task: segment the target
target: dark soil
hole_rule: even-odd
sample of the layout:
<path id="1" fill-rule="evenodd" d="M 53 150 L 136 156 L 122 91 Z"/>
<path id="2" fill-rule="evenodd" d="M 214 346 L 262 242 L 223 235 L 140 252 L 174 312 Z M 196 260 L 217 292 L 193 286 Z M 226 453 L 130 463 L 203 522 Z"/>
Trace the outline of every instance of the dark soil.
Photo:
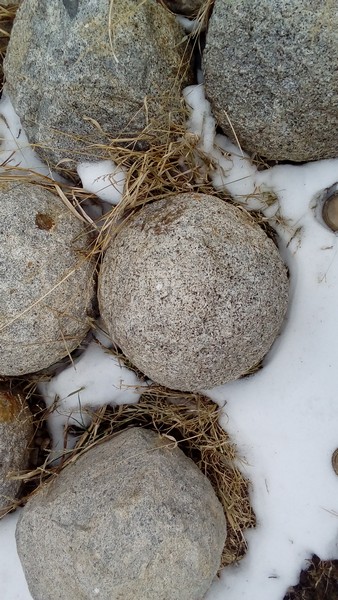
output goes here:
<path id="1" fill-rule="evenodd" d="M 301 571 L 299 584 L 289 589 L 283 600 L 338 600 L 338 560 L 330 561 L 321 561 L 315 554 L 311 559 L 308 571 Z"/>

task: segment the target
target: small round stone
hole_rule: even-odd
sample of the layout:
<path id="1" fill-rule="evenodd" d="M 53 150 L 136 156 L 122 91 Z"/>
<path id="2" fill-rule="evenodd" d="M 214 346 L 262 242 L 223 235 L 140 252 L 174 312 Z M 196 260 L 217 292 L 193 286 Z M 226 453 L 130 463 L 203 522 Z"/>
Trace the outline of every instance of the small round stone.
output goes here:
<path id="1" fill-rule="evenodd" d="M 34 600 L 91 600 L 97 596 L 101 600 L 201 600 L 205 595 L 220 566 L 222 552 L 226 537 L 226 523 L 222 507 L 210 483 L 197 466 L 166 438 L 153 432 L 138 428 L 131 428 L 90 450 L 32 497 L 22 511 L 16 530 L 17 547 L 29 588 Z"/>
<path id="2" fill-rule="evenodd" d="M 322 216 L 324 221 L 330 229 L 334 231 L 338 231 L 338 190 L 328 197 L 323 206 Z"/>
<path id="3" fill-rule="evenodd" d="M 33 431 L 32 416 L 23 398 L 20 394 L 14 394 L 3 388 L 0 388 L 0 517 L 5 514 L 15 498 L 20 488 L 20 480 L 13 479 L 10 477 L 27 468 L 29 460 L 30 454 L 29 446 L 32 441 Z"/>
<path id="4" fill-rule="evenodd" d="M 99 277 L 99 302 L 101 314 L 112 339 L 123 351 L 130 361 L 154 381 L 173 389 L 194 391 L 206 389 L 240 377 L 261 360 L 268 351 L 280 329 L 288 305 L 288 282 L 286 269 L 273 242 L 253 219 L 244 211 L 215 197 L 202 194 L 181 194 L 145 206 L 127 222 L 113 238 L 105 255 Z"/>
<path id="5" fill-rule="evenodd" d="M 333 452 L 332 457 L 332 466 L 334 471 L 337 476 L 338 474 L 338 448 Z"/>
<path id="6" fill-rule="evenodd" d="M 95 266 L 85 256 L 90 240 L 81 223 L 64 205 L 58 197 L 40 186 L 27 183 L 4 184 L 0 189 L 0 376 L 16 376 L 44 369 L 66 356 L 80 344 L 90 327 L 89 318 L 93 312 Z"/>

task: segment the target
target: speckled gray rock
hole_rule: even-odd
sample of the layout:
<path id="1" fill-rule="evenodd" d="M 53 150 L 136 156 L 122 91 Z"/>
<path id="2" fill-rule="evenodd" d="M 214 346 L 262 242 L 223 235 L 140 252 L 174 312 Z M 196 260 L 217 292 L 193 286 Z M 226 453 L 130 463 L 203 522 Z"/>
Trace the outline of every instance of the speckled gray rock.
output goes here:
<path id="1" fill-rule="evenodd" d="M 206 4 L 206 0 L 164 0 L 164 2 L 168 7 L 172 11 L 176 13 L 188 16 L 196 16 L 203 4 Z"/>
<path id="2" fill-rule="evenodd" d="M 181 103 L 180 97 L 181 87 L 190 79 L 184 75 L 188 65 L 184 57 L 189 56 L 183 30 L 171 13 L 154 0 L 141 3 L 137 0 L 73 0 L 25 0 L 16 17 L 5 61 L 6 90 L 31 142 L 40 145 L 39 154 L 53 165 L 64 158 L 73 161 L 99 158 L 104 155 L 95 144 L 109 143 L 112 138 L 134 136 L 155 116 L 162 130 L 167 127 L 170 113 L 173 119 L 180 119 Z M 74 167 L 74 163 L 67 161 L 62 164 Z M 149 133 L 157 137 L 153 126 Z M 106 135 L 99 131 L 97 123 L 101 126 Z M 112 25 L 110 40 L 109 29 L 110 21 Z"/>
<path id="3" fill-rule="evenodd" d="M 79 220 L 66 208 L 58 197 L 37 185 L 25 184 L 8 184 L 2 183 L 0 190 L 0 376 L 20 375 L 46 368 L 68 354 L 80 344 L 90 327 L 88 316 L 92 316 L 92 306 L 94 295 L 94 265 L 84 257 L 90 240 Z"/>
<path id="4" fill-rule="evenodd" d="M 137 367 L 155 381 L 170 388 L 195 391 L 212 387 L 237 378 L 262 359 L 269 349 L 279 330 L 287 307 L 288 297 L 288 284 L 286 270 L 274 244 L 251 218 L 241 210 L 215 197 L 199 194 L 184 194 L 147 205 L 129 221 L 111 242 L 104 258 L 99 280 L 99 300 L 100 310 L 111 338 Z"/>
<path id="5" fill-rule="evenodd" d="M 202 600 L 218 570 L 226 536 L 226 525 L 222 508 L 208 480 L 188 458 L 166 438 L 152 432 L 135 428 L 126 431 L 89 451 L 31 499 L 22 511 L 16 530 L 17 548 L 33 600 L 91 600 L 97 596 L 102 600 Z"/>
<path id="6" fill-rule="evenodd" d="M 23 1 L 21 0 L 1 0 L 0 2 L 0 6 L 5 7 L 10 7 L 18 5 Z"/>
<path id="7" fill-rule="evenodd" d="M 272 160 L 309 161 L 338 156 L 338 14 L 336 2 L 319 2 L 315 0 L 239 0 L 235 2 L 216 0 L 208 29 L 203 64 L 207 97 L 210 101 L 218 123 L 229 136 L 233 138 L 227 114 L 243 148 Z"/>
<path id="8" fill-rule="evenodd" d="M 20 480 L 11 479 L 11 475 L 14 475 L 28 467 L 30 451 L 29 446 L 32 441 L 33 433 L 32 416 L 22 397 L 18 394 L 13 394 L 1 387 L 0 390 L 0 517 L 4 515 L 19 491 L 20 485 Z"/>

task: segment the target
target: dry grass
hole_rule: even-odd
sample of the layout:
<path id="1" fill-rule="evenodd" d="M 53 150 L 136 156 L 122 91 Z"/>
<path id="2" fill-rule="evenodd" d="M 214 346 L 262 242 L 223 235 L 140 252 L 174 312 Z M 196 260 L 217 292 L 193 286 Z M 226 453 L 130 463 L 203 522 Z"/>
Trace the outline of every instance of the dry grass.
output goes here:
<path id="1" fill-rule="evenodd" d="M 10 32 L 12 27 L 15 16 L 17 10 L 17 6 L 7 7 L 7 8 L 0 6 L 0 90 L 2 90 L 3 84 L 3 77 L 4 77 L 2 64 L 7 48 L 10 36 Z"/>
<path id="2" fill-rule="evenodd" d="M 338 600 L 338 561 L 321 561 L 315 554 L 309 562 L 309 569 L 301 571 L 299 584 L 289 589 L 284 600 Z"/>

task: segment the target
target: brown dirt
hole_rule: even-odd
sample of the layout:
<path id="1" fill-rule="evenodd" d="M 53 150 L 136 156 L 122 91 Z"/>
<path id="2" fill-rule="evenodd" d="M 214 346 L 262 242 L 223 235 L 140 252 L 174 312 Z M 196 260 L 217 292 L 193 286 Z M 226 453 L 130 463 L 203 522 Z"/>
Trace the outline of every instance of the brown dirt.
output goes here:
<path id="1" fill-rule="evenodd" d="M 315 555 L 311 558 L 309 569 L 301 571 L 299 585 L 290 588 L 283 600 L 338 600 L 338 560 L 332 561 L 322 561 Z"/>

